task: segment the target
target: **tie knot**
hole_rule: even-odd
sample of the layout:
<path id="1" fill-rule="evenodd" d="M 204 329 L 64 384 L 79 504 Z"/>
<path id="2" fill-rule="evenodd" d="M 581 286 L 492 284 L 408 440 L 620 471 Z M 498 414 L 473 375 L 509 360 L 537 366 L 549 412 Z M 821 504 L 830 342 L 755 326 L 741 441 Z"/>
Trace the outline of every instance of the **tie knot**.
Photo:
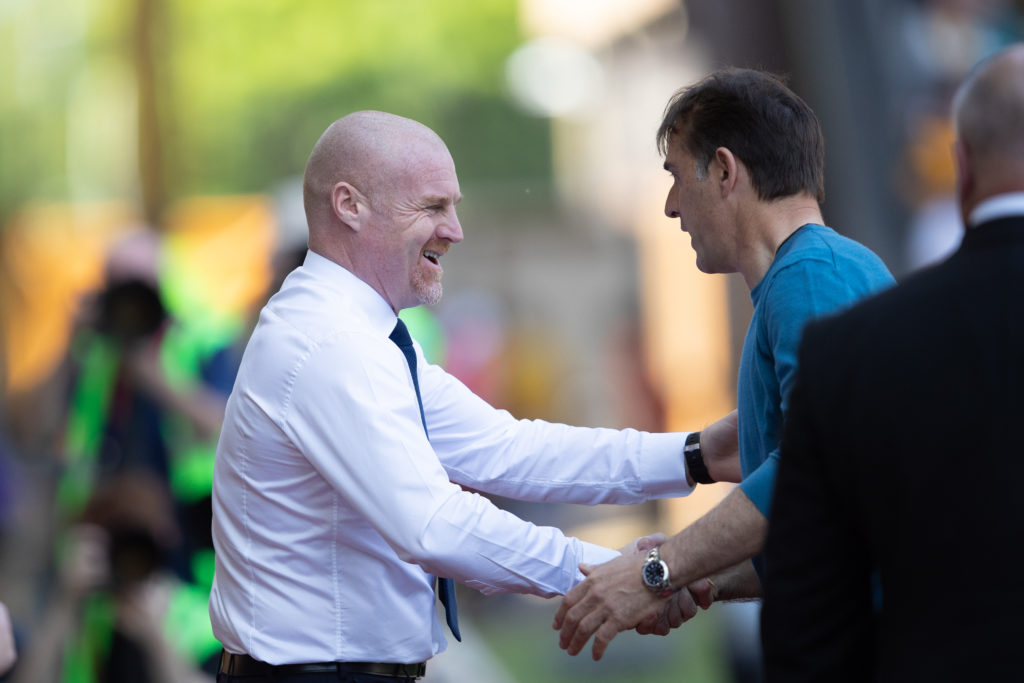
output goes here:
<path id="1" fill-rule="evenodd" d="M 400 347 L 408 347 L 412 346 L 412 340 L 405 324 L 401 319 L 398 319 L 394 328 L 389 337 L 394 343 Z"/>

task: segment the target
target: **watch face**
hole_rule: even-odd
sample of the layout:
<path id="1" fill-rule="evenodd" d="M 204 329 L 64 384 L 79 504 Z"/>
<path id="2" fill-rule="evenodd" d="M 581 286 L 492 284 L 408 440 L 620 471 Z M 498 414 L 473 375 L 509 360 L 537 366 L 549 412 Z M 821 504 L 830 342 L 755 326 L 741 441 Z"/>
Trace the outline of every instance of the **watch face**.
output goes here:
<path id="1" fill-rule="evenodd" d="M 655 587 L 661 586 L 664 581 L 665 576 L 664 563 L 660 561 L 648 561 L 643 568 L 643 579 L 648 586 Z"/>

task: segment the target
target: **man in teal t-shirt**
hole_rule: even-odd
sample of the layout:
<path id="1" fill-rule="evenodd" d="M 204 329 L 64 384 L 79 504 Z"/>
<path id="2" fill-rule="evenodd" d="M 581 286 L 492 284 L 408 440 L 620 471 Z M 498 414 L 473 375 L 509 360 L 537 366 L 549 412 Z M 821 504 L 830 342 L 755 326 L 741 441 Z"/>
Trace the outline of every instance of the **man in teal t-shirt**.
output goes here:
<path id="1" fill-rule="evenodd" d="M 796 373 L 798 348 L 804 325 L 813 318 L 841 311 L 854 302 L 892 283 L 892 277 L 879 258 L 865 247 L 820 224 L 810 223 L 799 228 L 780 245 L 768 270 L 750 292 L 754 310 L 744 343 L 738 378 L 739 442 L 742 477 L 741 490 L 767 521 L 777 469 L 783 417 Z M 759 555 L 753 559 L 759 575 L 763 573 Z"/>
<path id="2" fill-rule="evenodd" d="M 673 181 L 664 210 L 690 237 L 698 268 L 705 273 L 740 272 L 751 291 L 754 311 L 742 353 L 738 383 L 738 437 L 743 483 L 707 514 L 657 548 L 643 562 L 626 556 L 584 571 L 589 578 L 567 594 L 555 617 L 562 647 L 576 655 L 594 634 L 593 656 L 599 659 L 617 632 L 636 627 L 639 632 L 665 633 L 694 615 L 693 599 L 705 609 L 713 601 L 760 596 L 760 582 L 755 564 L 764 543 L 777 462 L 782 420 L 796 368 L 796 355 L 802 330 L 810 319 L 839 311 L 895 282 L 882 261 L 867 248 L 825 227 L 819 204 L 824 198 L 824 145 L 818 121 L 809 107 L 777 78 L 756 70 L 724 69 L 677 93 L 670 101 L 656 138 Z M 700 484 L 713 481 L 703 469 L 699 436 L 686 446 L 687 469 Z"/>

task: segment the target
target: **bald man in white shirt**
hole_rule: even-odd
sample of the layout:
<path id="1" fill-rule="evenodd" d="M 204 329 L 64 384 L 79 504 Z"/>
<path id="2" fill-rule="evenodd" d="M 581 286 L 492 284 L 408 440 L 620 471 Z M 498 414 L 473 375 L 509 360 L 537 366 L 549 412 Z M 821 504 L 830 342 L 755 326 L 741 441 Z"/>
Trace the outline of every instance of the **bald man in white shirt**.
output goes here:
<path id="1" fill-rule="evenodd" d="M 683 458 L 686 433 L 662 434 L 576 427 L 517 419 L 488 405 L 440 367 L 428 363 L 417 344 L 405 356 L 397 338 L 405 328 L 396 315 L 403 308 L 436 303 L 441 298 L 442 258 L 464 236 L 455 211 L 461 196 L 454 163 L 443 141 L 425 125 L 392 114 L 356 111 L 332 124 L 314 146 L 304 177 L 304 199 L 309 231 L 309 253 L 263 310 L 245 352 L 227 411 L 217 454 L 213 488 L 213 535 L 218 563 L 209 606 L 215 633 L 225 648 L 218 681 L 395 681 L 422 677 L 426 660 L 447 648 L 435 607 L 436 577 L 449 577 L 486 594 L 511 592 L 550 596 L 563 594 L 583 579 L 578 565 L 606 562 L 620 553 L 521 520 L 461 487 L 521 500 L 589 504 L 627 504 L 688 494 L 694 485 Z M 698 440 L 705 466 L 713 479 L 735 481 L 740 477 L 733 415 L 706 429 Z M 691 603 L 674 616 L 681 621 L 697 611 Z"/>

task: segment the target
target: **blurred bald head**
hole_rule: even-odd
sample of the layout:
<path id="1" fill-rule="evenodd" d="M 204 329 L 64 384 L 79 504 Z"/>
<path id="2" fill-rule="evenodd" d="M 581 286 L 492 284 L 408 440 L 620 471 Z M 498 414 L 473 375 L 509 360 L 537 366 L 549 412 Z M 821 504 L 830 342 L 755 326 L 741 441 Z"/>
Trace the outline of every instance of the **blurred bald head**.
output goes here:
<path id="1" fill-rule="evenodd" d="M 331 205 L 331 195 L 338 182 L 347 182 L 355 188 L 378 210 L 386 205 L 389 188 L 393 181 L 408 172 L 412 162 L 427 149 L 446 148 L 439 136 L 427 126 L 407 118 L 379 111 L 358 111 L 341 118 L 328 127 L 314 146 L 305 169 L 303 188 L 304 206 L 312 240 L 315 232 L 320 231 L 335 222 L 336 217 Z"/>
<path id="2" fill-rule="evenodd" d="M 981 201 L 996 194 L 1014 191 L 1024 191 L 1024 78 L 1024 44 L 1017 44 L 1000 52 L 979 65 L 960 87 L 954 100 L 953 113 L 957 137 L 956 152 L 958 171 L 958 191 L 964 216 Z"/>

